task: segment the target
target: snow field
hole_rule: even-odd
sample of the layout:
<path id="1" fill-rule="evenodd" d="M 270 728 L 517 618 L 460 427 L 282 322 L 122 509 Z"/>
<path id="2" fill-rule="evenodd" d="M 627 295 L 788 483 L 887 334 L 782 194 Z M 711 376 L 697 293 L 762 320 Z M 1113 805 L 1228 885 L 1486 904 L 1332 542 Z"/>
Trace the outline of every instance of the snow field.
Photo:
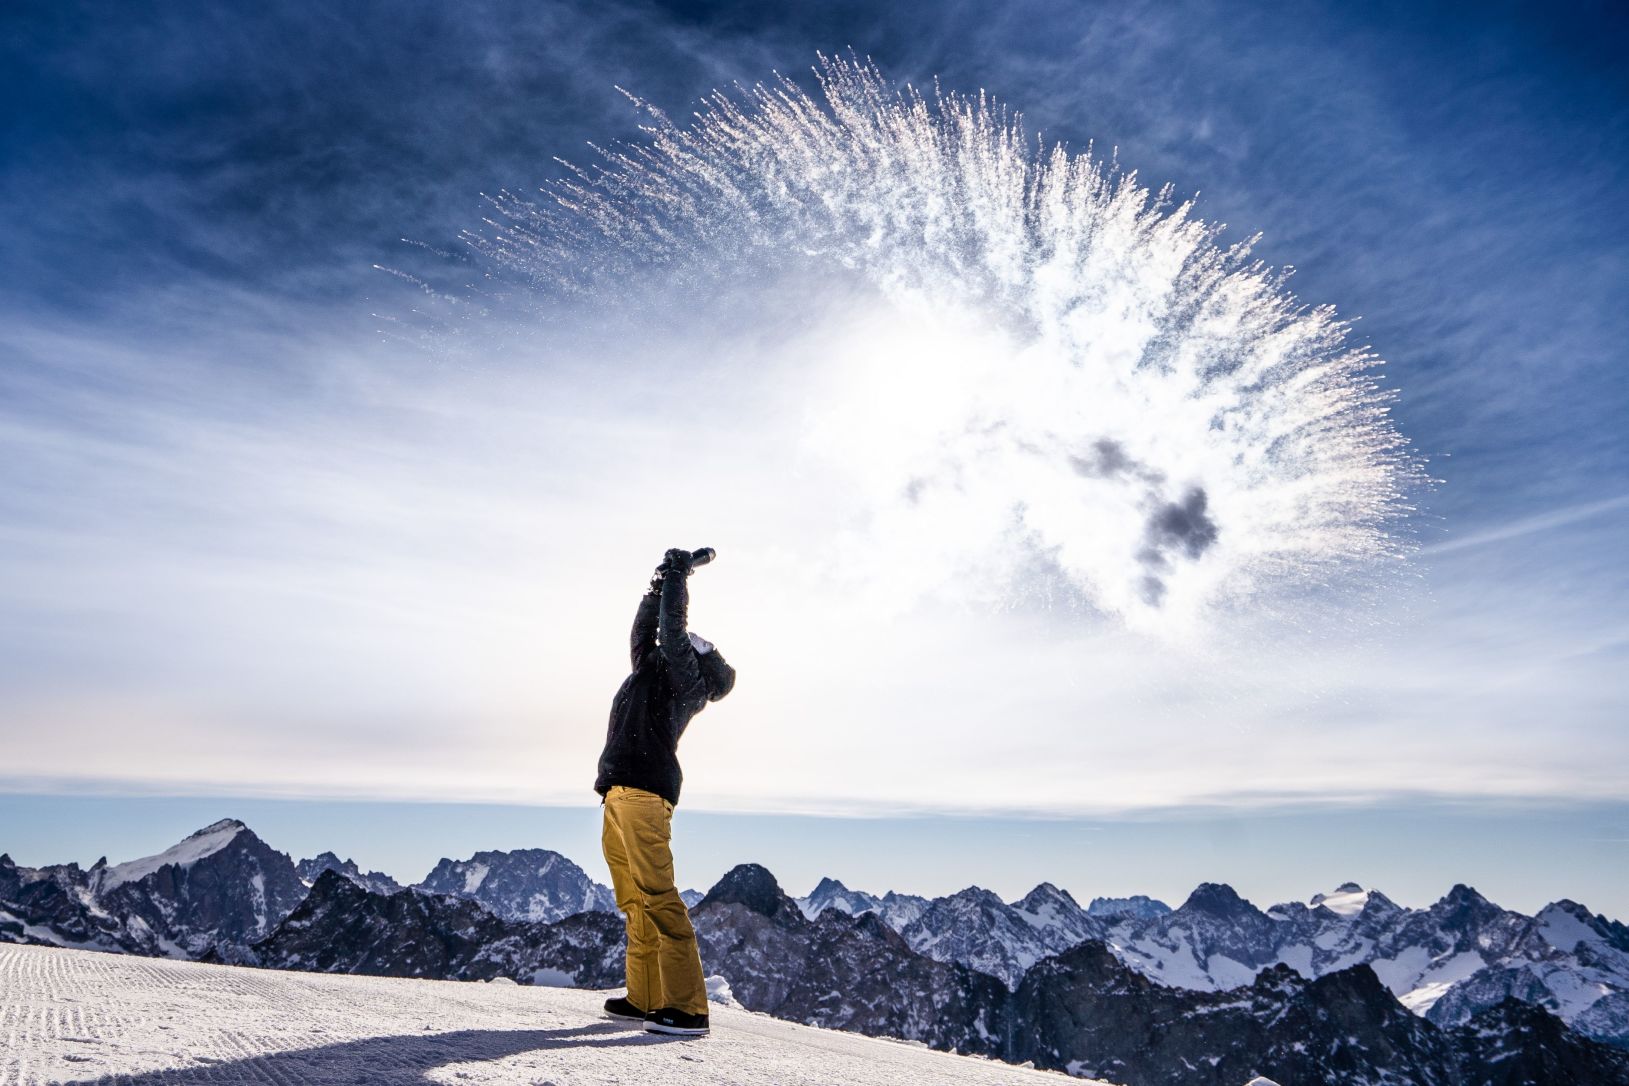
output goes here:
<path id="1" fill-rule="evenodd" d="M 697 1084 L 752 1086 L 847 1084 L 854 1086 L 981 1086 L 1065 1083 L 1065 1076 L 934 1051 L 915 1045 L 805 1027 L 725 1006 L 712 1006 L 713 1035 L 688 1041 L 660 1038 L 602 1017 L 603 991 L 285 972 L 29 946 L 0 945 L 0 1086 L 22 1086 L 101 1081 L 120 1086 L 341 1086 L 583 1086 Z"/>

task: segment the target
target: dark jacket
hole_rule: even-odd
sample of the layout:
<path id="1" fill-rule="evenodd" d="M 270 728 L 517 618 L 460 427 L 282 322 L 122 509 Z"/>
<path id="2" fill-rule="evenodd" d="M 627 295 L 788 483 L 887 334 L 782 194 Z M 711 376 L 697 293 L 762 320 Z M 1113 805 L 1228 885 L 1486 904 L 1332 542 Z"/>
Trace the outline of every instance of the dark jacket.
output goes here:
<path id="1" fill-rule="evenodd" d="M 688 590 L 684 575 L 670 572 L 664 578 L 660 595 L 649 593 L 641 600 L 630 635 L 631 672 L 617 692 L 610 713 L 606 743 L 599 762 L 595 791 L 603 796 L 615 784 L 651 791 L 677 805 L 683 776 L 676 754 L 677 743 L 693 716 L 708 704 L 708 690 L 697 654 L 686 633 Z"/>

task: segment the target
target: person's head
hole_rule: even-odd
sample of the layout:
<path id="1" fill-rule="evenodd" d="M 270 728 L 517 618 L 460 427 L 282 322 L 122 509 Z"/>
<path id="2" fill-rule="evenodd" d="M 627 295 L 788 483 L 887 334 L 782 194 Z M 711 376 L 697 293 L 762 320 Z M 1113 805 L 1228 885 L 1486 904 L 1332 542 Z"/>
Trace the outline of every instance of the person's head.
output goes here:
<path id="1" fill-rule="evenodd" d="M 701 673 L 706 688 L 709 701 L 716 702 L 726 696 L 734 686 L 735 671 L 724 659 L 713 644 L 691 631 L 688 636 L 697 654 Z"/>

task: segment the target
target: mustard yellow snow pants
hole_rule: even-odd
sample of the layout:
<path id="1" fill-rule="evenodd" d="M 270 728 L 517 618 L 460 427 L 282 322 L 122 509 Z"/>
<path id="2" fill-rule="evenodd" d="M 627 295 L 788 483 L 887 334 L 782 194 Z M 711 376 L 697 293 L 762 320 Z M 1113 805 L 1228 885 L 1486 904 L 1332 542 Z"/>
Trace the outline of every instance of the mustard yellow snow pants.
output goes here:
<path id="1" fill-rule="evenodd" d="M 674 1008 L 689 1014 L 707 1014 L 706 990 L 695 933 L 675 885 L 670 843 L 673 805 L 650 791 L 614 785 L 605 797 L 601 847 L 610 870 L 617 907 L 626 915 L 626 980 L 628 1001 L 645 1011 Z"/>

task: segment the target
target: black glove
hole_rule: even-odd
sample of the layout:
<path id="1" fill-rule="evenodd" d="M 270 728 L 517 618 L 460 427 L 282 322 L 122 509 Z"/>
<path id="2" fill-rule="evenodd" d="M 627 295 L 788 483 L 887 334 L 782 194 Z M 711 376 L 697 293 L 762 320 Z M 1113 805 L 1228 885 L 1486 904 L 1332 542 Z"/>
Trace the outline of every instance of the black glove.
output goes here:
<path id="1" fill-rule="evenodd" d="M 675 548 L 667 550 L 663 563 L 667 570 L 687 577 L 693 571 L 694 563 L 692 552 L 679 548 Z"/>
<path id="2" fill-rule="evenodd" d="M 664 576 L 671 566 L 665 556 L 663 561 L 657 566 L 650 577 L 648 594 L 659 595 L 664 581 Z"/>

